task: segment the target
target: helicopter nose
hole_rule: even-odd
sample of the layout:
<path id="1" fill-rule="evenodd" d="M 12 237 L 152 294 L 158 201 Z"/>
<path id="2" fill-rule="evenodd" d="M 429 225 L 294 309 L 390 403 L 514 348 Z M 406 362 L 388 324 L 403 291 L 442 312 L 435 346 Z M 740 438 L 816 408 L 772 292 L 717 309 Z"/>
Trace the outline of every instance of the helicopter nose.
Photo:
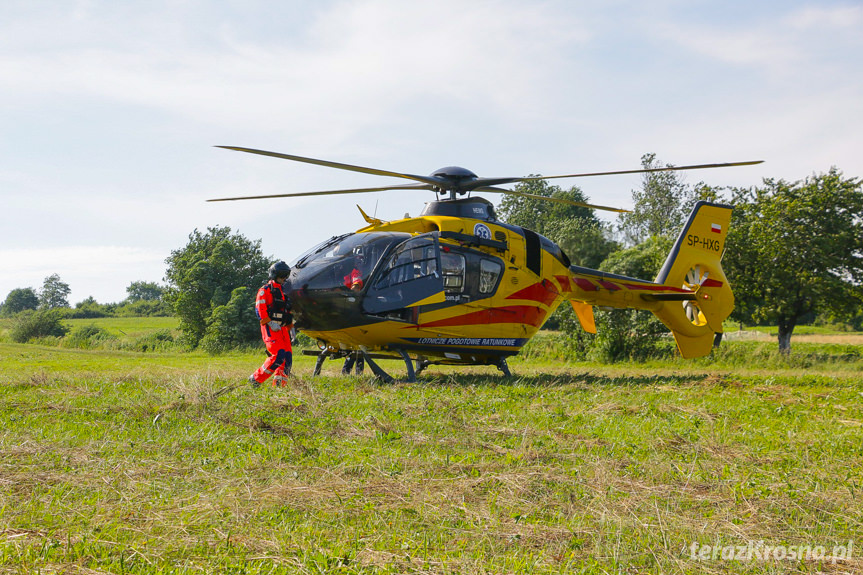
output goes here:
<path id="1" fill-rule="evenodd" d="M 350 290 L 340 283 L 324 288 L 313 288 L 307 284 L 294 287 L 290 292 L 295 323 L 299 329 L 309 329 L 313 327 L 315 331 L 326 331 L 342 329 L 363 323 L 363 317 L 361 307 L 362 295 Z"/>

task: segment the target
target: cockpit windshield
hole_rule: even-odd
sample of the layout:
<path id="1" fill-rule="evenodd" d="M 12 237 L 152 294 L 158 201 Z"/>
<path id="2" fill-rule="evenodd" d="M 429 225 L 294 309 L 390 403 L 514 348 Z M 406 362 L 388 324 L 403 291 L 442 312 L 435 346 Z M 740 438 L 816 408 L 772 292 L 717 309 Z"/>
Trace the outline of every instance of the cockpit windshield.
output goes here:
<path id="1" fill-rule="evenodd" d="M 300 256 L 293 265 L 300 269 L 306 269 L 305 275 L 311 289 L 330 289 L 342 286 L 355 289 L 365 283 L 380 259 L 390 246 L 402 242 L 411 234 L 387 232 L 367 232 L 350 234 L 334 237 Z"/>
<path id="2" fill-rule="evenodd" d="M 291 268 L 300 268 L 304 267 L 310 258 L 332 245 L 337 245 L 341 240 L 353 234 L 344 234 L 339 236 L 334 236 L 308 250 L 295 259 L 290 265 Z"/>

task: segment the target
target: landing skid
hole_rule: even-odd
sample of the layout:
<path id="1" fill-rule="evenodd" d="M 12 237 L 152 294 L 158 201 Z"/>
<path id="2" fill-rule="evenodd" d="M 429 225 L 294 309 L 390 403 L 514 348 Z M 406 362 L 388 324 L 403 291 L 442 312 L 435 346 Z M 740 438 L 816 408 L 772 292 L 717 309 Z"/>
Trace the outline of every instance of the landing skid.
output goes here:
<path id="1" fill-rule="evenodd" d="M 393 383 L 395 380 L 382 369 L 378 364 L 374 362 L 369 353 L 365 350 L 361 350 L 365 361 L 368 365 L 377 378 L 381 380 L 386 383 Z"/>
<path id="2" fill-rule="evenodd" d="M 343 352 L 326 350 L 319 352 L 304 350 L 304 354 L 317 355 L 313 376 L 319 376 L 322 366 L 326 359 L 333 359 L 342 358 L 354 353 L 360 354 L 363 359 L 377 378 L 386 383 L 392 383 L 397 380 L 391 376 L 375 362 L 373 358 L 382 359 L 394 359 L 390 355 L 373 355 L 363 348 L 357 352 Z M 417 376 L 431 365 L 439 365 L 443 362 L 434 362 L 423 356 L 417 356 L 416 360 L 412 360 L 407 352 L 402 349 L 394 349 L 405 363 L 407 374 L 406 381 L 412 383 L 417 381 Z M 506 358 L 502 357 L 495 362 L 487 365 L 494 365 L 506 377 L 512 377 Z"/>
<path id="3" fill-rule="evenodd" d="M 341 352 L 325 349 L 319 352 L 310 352 L 310 350 L 304 350 L 303 354 L 315 355 L 317 356 L 313 372 L 313 376 L 320 375 L 323 364 L 327 359 L 335 359 L 349 356 L 352 354 L 359 354 L 365 364 L 367 364 L 377 378 L 387 383 L 393 383 L 395 379 L 384 371 L 373 359 L 371 354 L 365 350 L 361 350 L 354 352 Z M 416 377 L 412 363 L 407 353 L 402 350 L 398 350 L 402 358 L 406 363 L 408 374 L 408 382 L 416 382 Z M 362 373 L 361 363 L 357 357 L 356 362 L 358 375 Z M 347 372 L 343 369 L 342 373 L 348 375 L 350 368 Z M 389 356 L 374 356 L 380 358 L 380 357 L 389 358 Z"/>
<path id="4" fill-rule="evenodd" d="M 508 367 L 508 362 L 507 364 L 506 358 L 502 357 L 498 361 L 496 365 L 499 371 L 501 371 L 505 377 L 511 377 L 511 373 Z"/>

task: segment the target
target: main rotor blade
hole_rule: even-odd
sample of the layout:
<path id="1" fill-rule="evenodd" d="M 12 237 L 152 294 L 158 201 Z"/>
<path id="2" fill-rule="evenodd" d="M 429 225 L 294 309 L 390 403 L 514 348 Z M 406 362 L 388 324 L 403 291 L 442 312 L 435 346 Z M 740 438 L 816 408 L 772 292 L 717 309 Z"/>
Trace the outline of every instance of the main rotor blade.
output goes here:
<path id="1" fill-rule="evenodd" d="M 474 189 L 476 191 L 502 193 L 512 195 L 550 201 L 574 206 L 620 213 L 626 213 L 630 211 L 625 209 L 611 207 L 573 201 L 561 198 L 518 192 L 506 189 L 487 186 Z"/>
<path id="2" fill-rule="evenodd" d="M 329 161 L 280 153 L 266 151 L 242 147 L 226 146 L 214 146 L 220 148 L 273 157 L 339 169 L 369 174 L 402 178 L 421 182 L 437 186 L 442 185 L 442 180 L 432 177 L 401 173 L 384 170 Z"/>
<path id="3" fill-rule="evenodd" d="M 510 181 L 532 181 L 550 179 L 568 178 L 598 176 L 611 175 L 617 175 L 673 171 L 718 168 L 754 165 L 765 162 L 761 160 L 756 161 L 750 161 L 726 163 L 705 164 L 682 166 L 675 166 L 660 168 L 656 168 L 629 170 L 601 172 L 572 174 L 566 175 L 542 176 L 532 176 L 520 178 L 510 178 Z M 501 181 L 501 183 L 510 183 L 506 182 Z"/>
<path id="4" fill-rule="evenodd" d="M 266 195 L 235 197 L 210 199 L 205 201 L 210 202 L 231 201 L 240 200 L 281 198 L 284 197 L 296 197 L 326 195 L 348 194 L 394 190 L 434 190 L 433 186 L 425 184 L 412 184 L 410 185 L 377 187 L 321 191 L 293 193 Z"/>
<path id="5" fill-rule="evenodd" d="M 464 189 L 473 190 L 479 190 L 487 187 L 520 182 L 526 179 L 523 177 L 502 177 L 498 178 L 484 177 L 478 177 L 477 179 L 464 183 Z M 504 189 L 492 190 L 491 189 L 487 191 L 502 191 Z"/>

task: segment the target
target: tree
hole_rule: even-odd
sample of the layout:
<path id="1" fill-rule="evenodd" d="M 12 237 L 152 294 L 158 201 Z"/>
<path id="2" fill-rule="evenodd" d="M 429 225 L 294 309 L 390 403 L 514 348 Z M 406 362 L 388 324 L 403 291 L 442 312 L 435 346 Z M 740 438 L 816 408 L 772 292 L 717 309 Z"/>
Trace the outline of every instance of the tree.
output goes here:
<path id="1" fill-rule="evenodd" d="M 254 295 L 254 291 L 246 287 L 239 287 L 232 291 L 231 297 L 227 304 L 215 308 L 212 313 L 205 333 L 200 344 L 201 348 L 210 353 L 215 354 L 247 344 L 252 341 L 257 341 L 260 335 L 259 324 L 252 305 L 249 305 L 250 300 Z"/>
<path id="2" fill-rule="evenodd" d="M 39 294 L 40 309 L 52 309 L 64 307 L 69 307 L 68 296 L 71 291 L 70 286 L 66 283 L 62 281 L 59 275 L 55 273 L 45 278 L 42 289 Z"/>
<path id="3" fill-rule="evenodd" d="M 166 261 L 168 265 L 165 278 L 167 285 L 163 296 L 180 319 L 179 328 L 183 333 L 182 342 L 191 347 L 196 347 L 207 332 L 214 310 L 229 303 L 235 290 L 240 287 L 248 288 L 250 295 L 266 280 L 269 263 L 261 253 L 260 240 L 251 241 L 240 234 L 232 234 L 230 227 L 213 227 L 203 234 L 196 229 L 189 236 L 189 241 L 185 247 L 174 251 Z M 251 307 L 254 303 L 250 296 L 246 304 Z"/>
<path id="4" fill-rule="evenodd" d="M 497 210 L 500 218 L 507 223 L 524 227 L 549 238 L 560 246 L 574 264 L 594 268 L 609 255 L 617 247 L 610 237 L 610 230 L 595 216 L 594 209 L 534 198 L 506 194 Z M 564 190 L 543 180 L 520 182 L 513 190 L 517 192 L 584 203 L 588 203 L 589 199 L 580 189 L 574 186 L 568 190 Z"/>
<path id="5" fill-rule="evenodd" d="M 162 298 L 163 289 L 158 283 L 142 281 L 133 281 L 126 289 L 128 295 L 127 300 L 128 303 L 134 303 L 140 301 L 158 301 Z"/>
<path id="6" fill-rule="evenodd" d="M 613 240 L 610 226 L 598 221 L 591 221 L 580 218 L 572 219 L 552 220 L 545 225 L 545 235 L 557 243 L 566 254 L 574 265 L 597 269 L 606 258 L 620 247 L 618 243 Z"/>
<path id="7" fill-rule="evenodd" d="M 34 310 L 38 308 L 39 304 L 39 299 L 34 289 L 29 288 L 18 288 L 11 290 L 1 308 L 3 316 L 11 316 L 25 310 Z"/>
<path id="8" fill-rule="evenodd" d="M 700 200 L 716 201 L 720 190 L 708 186 L 701 182 L 692 187 L 684 183 L 676 171 L 666 172 L 652 172 L 643 174 L 641 190 L 632 190 L 633 210 L 620 216 L 619 228 L 627 245 L 635 245 L 650 237 L 674 237 L 686 221 L 696 202 Z M 641 162 L 644 169 L 656 169 L 673 166 L 667 163 L 664 167 L 656 158 L 656 154 L 649 153 L 642 156 Z"/>
<path id="9" fill-rule="evenodd" d="M 67 319 L 110 317 L 115 307 L 113 304 L 101 304 L 97 302 L 93 296 L 89 296 L 84 300 L 75 304 L 74 309 L 66 313 Z"/>
<path id="10" fill-rule="evenodd" d="M 668 332 L 665 326 L 652 314 L 643 310 L 625 309 L 617 309 L 608 311 L 596 311 L 597 332 L 591 355 L 601 361 L 611 362 L 631 360 L 642 361 L 657 354 L 662 337 Z M 654 236 L 638 245 L 615 252 L 602 264 L 602 270 L 637 278 L 650 279 L 655 277 L 663 264 L 674 242 L 670 238 Z"/>
<path id="11" fill-rule="evenodd" d="M 778 328 L 779 350 L 789 354 L 794 329 L 802 317 L 812 313 L 827 312 L 839 315 L 854 315 L 863 300 L 863 192 L 860 179 L 846 178 L 834 167 L 827 173 L 812 176 L 801 182 L 789 183 L 782 180 L 764 179 L 764 187 L 734 191 L 734 216 L 726 245 L 727 252 L 723 265 L 730 282 L 735 286 L 736 319 L 775 322 Z"/>
<path id="12" fill-rule="evenodd" d="M 550 237 L 547 233 L 549 227 L 553 222 L 577 220 L 595 224 L 599 223 L 592 209 L 542 199 L 513 195 L 505 195 L 497 209 L 499 217 L 505 222 L 527 228 L 540 234 Z M 589 200 L 580 189 L 574 186 L 568 190 L 563 190 L 558 186 L 549 184 L 547 180 L 536 180 L 518 183 L 513 191 L 540 196 L 567 200 L 586 204 Z"/>

